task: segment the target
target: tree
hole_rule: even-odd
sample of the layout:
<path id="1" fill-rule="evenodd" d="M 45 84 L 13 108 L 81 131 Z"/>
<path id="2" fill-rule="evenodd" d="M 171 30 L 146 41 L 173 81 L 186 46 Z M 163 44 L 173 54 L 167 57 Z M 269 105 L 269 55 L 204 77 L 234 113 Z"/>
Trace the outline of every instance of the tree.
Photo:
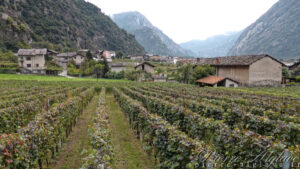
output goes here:
<path id="1" fill-rule="evenodd" d="M 118 51 L 120 52 L 117 52 L 116 57 L 120 59 L 123 58 L 124 54 L 122 51 Z"/>
<path id="2" fill-rule="evenodd" d="M 93 60 L 93 57 L 91 52 L 89 50 L 86 55 L 88 59 L 89 60 Z"/>
<path id="3" fill-rule="evenodd" d="M 162 68 L 159 67 L 156 71 L 157 71 L 157 74 L 161 74 L 163 72 Z"/>
<path id="4" fill-rule="evenodd" d="M 15 54 L 11 51 L 9 51 L 4 53 L 0 52 L 0 61 L 5 61 L 9 62 L 18 63 L 18 57 L 14 55 Z"/>
<path id="5" fill-rule="evenodd" d="M 180 67 L 184 65 L 184 63 L 180 61 L 179 60 L 176 64 L 176 67 Z"/>
<path id="6" fill-rule="evenodd" d="M 94 72 L 96 75 L 98 80 L 99 77 L 100 78 L 103 73 L 104 67 L 104 65 L 102 64 L 96 64 L 94 68 Z"/>
<path id="7" fill-rule="evenodd" d="M 184 83 L 191 83 L 191 82 L 193 79 L 193 65 L 189 64 L 188 64 L 184 66 L 182 66 L 177 70 L 176 77 L 175 77 L 177 81 Z"/>
<path id="8" fill-rule="evenodd" d="M 53 59 L 53 57 L 47 54 L 45 56 L 45 60 L 48 61 L 54 60 Z"/>
<path id="9" fill-rule="evenodd" d="M 214 75 L 215 73 L 215 69 L 209 65 L 200 65 L 198 66 L 194 69 L 193 76 L 195 80 L 195 81 L 202 78 L 206 77 L 210 75 Z"/>
<path id="10" fill-rule="evenodd" d="M 286 78 L 289 78 L 290 76 L 289 72 L 287 68 L 283 67 L 282 70 L 282 76 Z"/>

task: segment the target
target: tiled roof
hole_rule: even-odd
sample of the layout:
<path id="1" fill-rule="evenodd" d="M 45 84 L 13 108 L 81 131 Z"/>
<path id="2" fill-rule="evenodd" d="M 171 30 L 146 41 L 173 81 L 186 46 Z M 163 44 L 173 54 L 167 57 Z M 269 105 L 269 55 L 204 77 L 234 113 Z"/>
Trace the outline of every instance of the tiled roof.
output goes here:
<path id="1" fill-rule="evenodd" d="M 216 57 L 214 58 L 203 58 L 199 60 L 198 65 L 204 64 L 208 64 L 214 66 L 248 66 L 261 59 L 265 57 L 269 57 L 274 60 L 282 64 L 281 62 L 268 55 L 264 54 L 260 55 L 254 55 L 236 56 Z"/>
<path id="2" fill-rule="evenodd" d="M 134 67 L 136 68 L 142 65 L 146 64 L 152 67 L 157 67 L 152 64 L 148 62 L 143 62 L 145 63 L 142 63 Z"/>
<path id="3" fill-rule="evenodd" d="M 110 63 L 109 66 L 112 67 L 125 67 L 127 65 L 124 63 Z"/>
<path id="4" fill-rule="evenodd" d="M 47 49 L 19 49 L 18 54 L 18 56 L 29 56 L 42 55 L 46 55 L 47 53 Z"/>
<path id="5" fill-rule="evenodd" d="M 197 80 L 198 83 L 203 83 L 207 84 L 214 85 L 224 80 L 226 78 L 222 77 L 213 76 L 210 76 Z"/>
<path id="6" fill-rule="evenodd" d="M 58 57 L 73 57 L 77 55 L 77 53 L 73 52 L 70 52 L 66 53 L 61 53 L 56 56 Z"/>

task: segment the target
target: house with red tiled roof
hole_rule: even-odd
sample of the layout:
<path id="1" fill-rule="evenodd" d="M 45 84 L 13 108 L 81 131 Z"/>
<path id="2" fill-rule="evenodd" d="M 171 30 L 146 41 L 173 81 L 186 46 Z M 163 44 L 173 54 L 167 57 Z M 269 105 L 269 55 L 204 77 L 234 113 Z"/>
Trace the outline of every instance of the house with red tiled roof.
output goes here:
<path id="1" fill-rule="evenodd" d="M 216 76 L 210 76 L 203 78 L 196 81 L 196 83 L 200 86 L 204 86 L 221 87 L 238 87 L 238 82 L 229 78 L 220 77 Z"/>

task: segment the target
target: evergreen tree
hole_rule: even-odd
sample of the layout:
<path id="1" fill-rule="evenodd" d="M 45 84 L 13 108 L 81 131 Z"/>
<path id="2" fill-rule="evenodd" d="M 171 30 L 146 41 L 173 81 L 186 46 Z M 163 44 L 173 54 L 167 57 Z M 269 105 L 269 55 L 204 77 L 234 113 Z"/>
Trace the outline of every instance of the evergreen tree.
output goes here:
<path id="1" fill-rule="evenodd" d="M 110 69 L 107 61 L 105 57 L 104 60 L 104 65 L 103 76 L 106 77 L 106 75 L 109 71 Z"/>

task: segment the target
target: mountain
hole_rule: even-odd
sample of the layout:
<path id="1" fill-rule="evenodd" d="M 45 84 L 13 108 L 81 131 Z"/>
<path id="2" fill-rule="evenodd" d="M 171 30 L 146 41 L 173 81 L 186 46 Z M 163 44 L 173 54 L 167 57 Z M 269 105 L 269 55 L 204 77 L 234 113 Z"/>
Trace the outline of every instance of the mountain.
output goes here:
<path id="1" fill-rule="evenodd" d="M 93 50 L 102 49 L 119 51 L 120 50 L 128 54 L 145 53 L 144 48 L 135 40 L 134 36 L 121 29 L 107 16 L 103 14 L 99 8 L 94 5 L 83 0 L 0 0 L 0 48 L 13 50 L 15 51 L 19 48 L 31 46 L 36 47 L 46 47 L 58 50 L 66 50 L 82 48 L 87 48 Z"/>
<path id="2" fill-rule="evenodd" d="M 265 53 L 277 58 L 278 59 L 287 59 L 296 56 L 300 56 L 300 0 L 279 0 L 275 5 L 254 23 L 245 29 L 235 44 L 229 52 L 228 55 L 241 55 L 256 54 Z"/>
<path id="3" fill-rule="evenodd" d="M 116 14 L 111 17 L 116 24 L 130 33 L 134 35 L 138 42 L 145 48 L 146 52 L 154 54 L 164 55 L 181 56 L 188 56 L 193 55 L 193 53 L 182 48 L 166 35 L 160 30 L 151 24 L 151 22 L 144 16 L 141 13 L 137 12 L 126 12 L 124 13 Z"/>
<path id="4" fill-rule="evenodd" d="M 197 57 L 210 57 L 225 56 L 228 52 L 231 49 L 238 38 L 240 36 L 241 32 L 231 32 L 231 33 L 224 35 L 219 35 L 211 37 L 205 40 L 194 40 L 180 44 L 180 46 L 186 49 L 188 49 L 192 51 L 196 54 Z"/>

